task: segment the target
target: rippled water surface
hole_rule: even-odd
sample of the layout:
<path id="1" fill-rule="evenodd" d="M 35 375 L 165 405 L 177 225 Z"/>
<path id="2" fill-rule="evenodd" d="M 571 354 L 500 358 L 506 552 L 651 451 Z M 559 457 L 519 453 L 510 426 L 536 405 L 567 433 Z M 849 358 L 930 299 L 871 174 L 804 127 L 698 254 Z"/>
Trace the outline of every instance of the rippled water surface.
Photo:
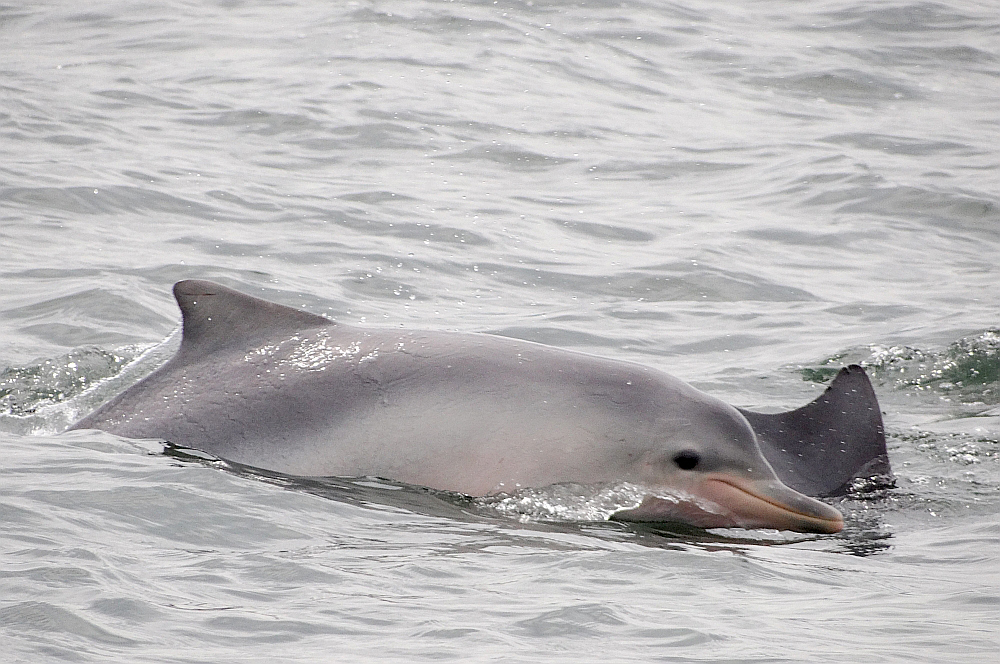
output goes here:
<path id="1" fill-rule="evenodd" d="M 0 495 L 0 640 L 5 661 L 257 662 L 262 661 L 989 661 L 1000 644 L 1000 115 L 1000 16 L 992 2 L 422 2 L 290 2 L 15 4 L 0 5 Z M 843 534 L 817 537 L 765 531 L 654 530 L 603 522 L 601 499 L 566 486 L 526 491 L 506 501 L 474 501 L 377 480 L 294 481 L 163 446 L 91 432 L 58 433 L 70 422 L 162 361 L 176 348 L 178 313 L 168 290 L 175 280 L 202 277 L 349 323 L 491 332 L 648 364 L 740 406 L 779 409 L 804 404 L 846 362 L 865 363 L 882 402 L 897 486 L 833 500 L 848 519 Z"/>

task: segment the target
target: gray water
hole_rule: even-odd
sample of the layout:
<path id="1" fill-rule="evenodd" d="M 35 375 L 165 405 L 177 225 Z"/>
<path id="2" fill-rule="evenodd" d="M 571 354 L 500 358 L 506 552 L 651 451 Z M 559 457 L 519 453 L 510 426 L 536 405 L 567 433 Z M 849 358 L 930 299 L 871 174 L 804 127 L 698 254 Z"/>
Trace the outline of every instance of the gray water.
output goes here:
<path id="1" fill-rule="evenodd" d="M 0 7 L 0 660 L 16 662 L 510 661 L 899 662 L 990 661 L 1000 646 L 1000 113 L 1000 15 L 994 2 L 433 2 L 17 3 Z M 847 515 L 843 534 L 817 537 L 770 531 L 647 529 L 599 521 L 593 500 L 571 488 L 542 488 L 493 503 L 430 493 L 380 480 L 294 481 L 163 446 L 90 432 L 59 435 L 66 424 L 163 361 L 177 344 L 172 282 L 203 277 L 352 324 L 494 332 L 655 366 L 741 406 L 778 409 L 803 405 L 845 362 L 865 363 L 883 406 L 897 485 L 830 500 Z"/>

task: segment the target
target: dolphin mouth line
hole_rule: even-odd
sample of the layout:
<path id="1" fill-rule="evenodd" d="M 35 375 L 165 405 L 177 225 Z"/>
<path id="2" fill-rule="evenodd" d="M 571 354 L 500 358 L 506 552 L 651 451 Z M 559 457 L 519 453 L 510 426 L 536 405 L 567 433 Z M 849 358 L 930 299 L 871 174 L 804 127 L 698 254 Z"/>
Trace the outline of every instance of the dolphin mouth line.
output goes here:
<path id="1" fill-rule="evenodd" d="M 717 483 L 738 491 L 754 499 L 762 502 L 787 515 L 797 517 L 808 523 L 814 524 L 820 527 L 821 532 L 828 533 L 838 532 L 843 529 L 844 524 L 843 517 L 836 509 L 821 502 L 798 493 L 781 485 L 784 489 L 824 510 L 828 514 L 823 514 L 818 511 L 806 511 L 779 500 L 763 491 L 755 490 L 753 483 L 740 481 L 729 477 L 716 475 L 706 478 L 705 484 Z"/>

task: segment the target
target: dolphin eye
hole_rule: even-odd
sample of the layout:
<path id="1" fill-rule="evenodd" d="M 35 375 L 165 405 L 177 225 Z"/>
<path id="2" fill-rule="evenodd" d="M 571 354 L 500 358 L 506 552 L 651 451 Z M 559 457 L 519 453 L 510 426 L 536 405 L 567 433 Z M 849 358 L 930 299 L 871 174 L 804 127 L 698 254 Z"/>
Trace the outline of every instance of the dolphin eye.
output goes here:
<path id="1" fill-rule="evenodd" d="M 692 470 L 700 463 L 700 457 L 698 453 L 692 450 L 684 450 L 675 455 L 673 458 L 674 463 L 682 470 Z"/>

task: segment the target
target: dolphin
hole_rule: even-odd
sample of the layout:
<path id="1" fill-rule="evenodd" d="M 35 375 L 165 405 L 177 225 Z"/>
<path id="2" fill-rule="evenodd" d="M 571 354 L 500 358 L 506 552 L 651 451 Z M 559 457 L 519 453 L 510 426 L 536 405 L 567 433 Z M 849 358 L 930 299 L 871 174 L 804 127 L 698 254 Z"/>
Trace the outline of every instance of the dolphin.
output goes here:
<path id="1" fill-rule="evenodd" d="M 183 318 L 181 347 L 168 362 L 69 428 L 98 429 L 126 437 L 161 439 L 249 466 L 296 476 L 377 476 L 416 485 L 479 496 L 568 482 L 587 484 L 630 482 L 649 491 L 639 505 L 617 512 L 612 518 L 635 521 L 678 521 L 699 527 L 761 527 L 820 533 L 835 533 L 844 527 L 839 510 L 789 487 L 774 471 L 782 470 L 803 487 L 829 492 L 841 489 L 857 469 L 872 470 L 869 459 L 884 453 L 884 444 L 859 462 L 859 451 L 842 452 L 844 436 L 824 434 L 855 415 L 839 412 L 853 394 L 869 422 L 856 424 L 877 439 L 881 434 L 881 418 L 873 393 L 857 394 L 868 383 L 862 369 L 852 367 L 803 413 L 768 415 L 739 410 L 667 374 L 645 366 L 494 335 L 360 328 L 259 299 L 209 281 L 185 280 L 173 287 Z M 835 478 L 824 475 L 825 455 L 852 457 Z M 777 450 L 776 462 L 764 458 L 766 449 Z"/>

